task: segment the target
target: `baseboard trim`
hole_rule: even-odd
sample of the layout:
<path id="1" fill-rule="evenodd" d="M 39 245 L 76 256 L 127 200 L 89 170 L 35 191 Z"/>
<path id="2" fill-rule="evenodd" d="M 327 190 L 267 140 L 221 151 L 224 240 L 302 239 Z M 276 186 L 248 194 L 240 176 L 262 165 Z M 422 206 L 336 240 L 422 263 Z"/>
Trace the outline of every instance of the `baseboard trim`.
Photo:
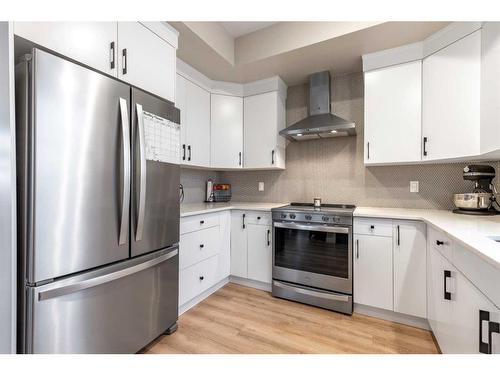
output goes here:
<path id="1" fill-rule="evenodd" d="M 179 316 L 180 316 L 195 306 L 224 286 L 228 283 L 229 283 L 229 277 L 226 277 L 213 286 L 206 290 L 202 293 L 187 302 L 181 306 L 179 306 Z"/>
<path id="2" fill-rule="evenodd" d="M 258 289 L 265 291 L 270 292 L 272 287 L 270 283 L 266 283 L 254 280 L 247 279 L 236 276 L 231 275 L 230 277 L 229 275 L 229 281 L 237 284 L 253 288 Z"/>
<path id="3" fill-rule="evenodd" d="M 370 316 L 377 318 L 402 324 L 431 331 L 430 327 L 427 320 L 423 318 L 417 317 L 395 312 L 365 305 L 354 303 L 354 312 L 360 314 Z"/>

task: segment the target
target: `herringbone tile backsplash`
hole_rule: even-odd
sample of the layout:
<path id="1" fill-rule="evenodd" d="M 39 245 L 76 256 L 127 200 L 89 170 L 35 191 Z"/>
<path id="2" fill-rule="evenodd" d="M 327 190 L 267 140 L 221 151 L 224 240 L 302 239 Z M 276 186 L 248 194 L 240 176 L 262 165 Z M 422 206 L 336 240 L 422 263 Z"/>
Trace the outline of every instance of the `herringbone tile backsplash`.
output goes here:
<path id="1" fill-rule="evenodd" d="M 209 175 L 219 182 L 226 182 L 232 185 L 233 201 L 270 202 L 312 202 L 313 197 L 321 197 L 324 203 L 346 203 L 367 206 L 453 209 L 452 194 L 456 192 L 466 192 L 471 190 L 472 184 L 462 179 L 462 169 L 468 163 L 367 167 L 363 166 L 363 81 L 362 74 L 351 74 L 333 78 L 332 83 L 332 111 L 343 117 L 354 120 L 357 128 L 357 136 L 289 143 L 286 150 L 286 171 L 262 171 L 212 172 L 183 170 L 181 180 L 190 187 L 186 193 L 186 202 L 199 202 L 203 200 L 204 182 Z M 307 115 L 308 86 L 304 84 L 288 88 L 287 111 L 287 125 L 293 124 Z M 418 179 L 420 186 L 420 193 L 409 193 L 409 182 Z M 258 181 L 265 182 L 265 192 L 258 192 Z M 500 173 L 500 161 L 489 163 Z"/>

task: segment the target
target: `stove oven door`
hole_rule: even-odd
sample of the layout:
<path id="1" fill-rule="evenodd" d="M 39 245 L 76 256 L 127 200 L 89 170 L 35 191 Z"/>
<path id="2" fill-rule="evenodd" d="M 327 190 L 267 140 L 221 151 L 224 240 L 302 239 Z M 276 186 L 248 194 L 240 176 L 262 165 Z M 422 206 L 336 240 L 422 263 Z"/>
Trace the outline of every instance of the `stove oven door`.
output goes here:
<path id="1" fill-rule="evenodd" d="M 352 227 L 301 224 L 280 222 L 273 222 L 274 231 L 273 246 L 273 279 L 323 289 L 352 295 Z"/>

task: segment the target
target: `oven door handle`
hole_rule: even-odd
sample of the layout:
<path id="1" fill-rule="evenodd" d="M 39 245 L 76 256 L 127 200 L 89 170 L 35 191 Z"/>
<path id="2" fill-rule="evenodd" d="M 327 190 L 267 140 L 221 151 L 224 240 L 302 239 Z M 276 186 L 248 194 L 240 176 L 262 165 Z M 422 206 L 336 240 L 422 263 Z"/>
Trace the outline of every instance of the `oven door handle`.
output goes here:
<path id="1" fill-rule="evenodd" d="M 341 233 L 348 234 L 351 228 L 345 227 L 341 227 L 321 225 L 314 225 L 302 224 L 292 223 L 274 222 L 274 227 L 280 228 L 305 230 L 325 232 L 334 233 Z"/>

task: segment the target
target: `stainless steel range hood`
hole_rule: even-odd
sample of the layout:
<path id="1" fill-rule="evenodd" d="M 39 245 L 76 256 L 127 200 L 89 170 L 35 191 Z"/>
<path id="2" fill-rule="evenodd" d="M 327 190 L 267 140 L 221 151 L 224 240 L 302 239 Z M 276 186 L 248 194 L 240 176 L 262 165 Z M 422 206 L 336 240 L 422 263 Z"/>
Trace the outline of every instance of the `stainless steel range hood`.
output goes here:
<path id="1" fill-rule="evenodd" d="M 330 75 L 328 71 L 311 74 L 309 81 L 310 90 L 309 99 L 309 115 L 304 119 L 282 130 L 279 134 L 291 140 L 297 141 L 344 136 L 351 136 L 356 135 L 355 123 L 331 113 L 330 88 Z"/>

